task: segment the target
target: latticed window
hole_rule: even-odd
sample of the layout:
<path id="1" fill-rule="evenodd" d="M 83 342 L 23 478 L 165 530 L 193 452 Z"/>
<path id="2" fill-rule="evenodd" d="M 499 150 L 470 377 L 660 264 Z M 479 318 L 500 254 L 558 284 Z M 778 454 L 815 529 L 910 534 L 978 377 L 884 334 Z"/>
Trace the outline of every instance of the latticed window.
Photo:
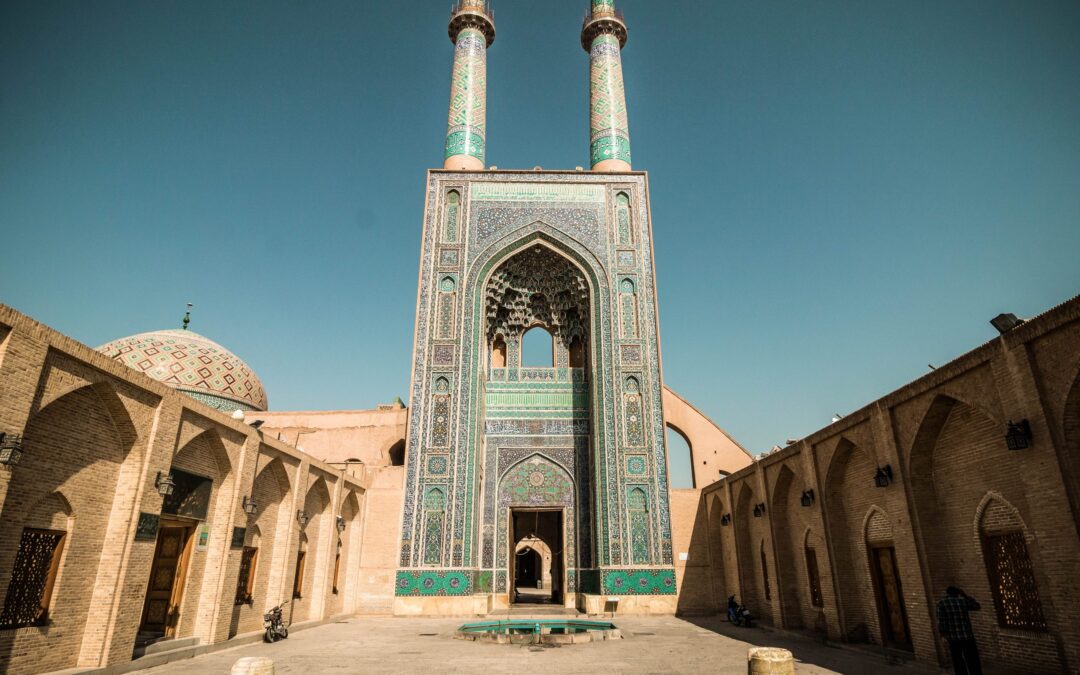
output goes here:
<path id="1" fill-rule="evenodd" d="M 1046 626 L 1032 566 L 1023 532 L 1015 531 L 1005 533 L 983 534 L 984 557 L 999 624 L 1004 627 L 1038 630 L 1045 630 Z"/>
<path id="2" fill-rule="evenodd" d="M 817 607 L 823 607 L 824 605 L 821 589 L 820 579 L 816 551 L 812 548 L 806 546 L 805 553 L 810 593 L 812 606 Z"/>
<path id="3" fill-rule="evenodd" d="M 45 624 L 48 618 L 48 610 L 59 565 L 66 532 L 25 528 L 22 533 L 12 575 L 0 619 L 0 627 L 7 628 Z"/>
<path id="4" fill-rule="evenodd" d="M 237 585 L 236 595 L 234 605 L 253 604 L 253 595 L 255 576 L 255 571 L 258 553 L 258 548 L 254 547 L 244 547 L 240 567 Z"/>

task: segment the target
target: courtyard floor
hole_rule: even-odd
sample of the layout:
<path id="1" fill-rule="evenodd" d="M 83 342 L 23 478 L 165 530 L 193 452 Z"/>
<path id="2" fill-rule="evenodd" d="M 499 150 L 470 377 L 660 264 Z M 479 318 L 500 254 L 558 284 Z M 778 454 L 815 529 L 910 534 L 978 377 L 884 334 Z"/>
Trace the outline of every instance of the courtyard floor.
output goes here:
<path id="1" fill-rule="evenodd" d="M 809 639 L 760 628 L 736 628 L 716 617 L 682 618 L 666 617 L 618 617 L 613 622 L 624 632 L 621 640 L 547 648 L 479 643 L 453 639 L 454 631 L 468 619 L 357 617 L 297 632 L 282 642 L 238 647 L 141 671 L 145 673 L 228 673 L 233 663 L 242 656 L 265 656 L 274 660 L 277 673 L 512 673 L 531 672 L 547 674 L 569 673 L 747 673 L 746 650 L 753 645 L 789 648 L 796 656 L 798 673 L 876 673 L 880 675 L 923 675 L 942 672 L 910 663 L 896 663 L 881 652 L 832 647 Z"/>

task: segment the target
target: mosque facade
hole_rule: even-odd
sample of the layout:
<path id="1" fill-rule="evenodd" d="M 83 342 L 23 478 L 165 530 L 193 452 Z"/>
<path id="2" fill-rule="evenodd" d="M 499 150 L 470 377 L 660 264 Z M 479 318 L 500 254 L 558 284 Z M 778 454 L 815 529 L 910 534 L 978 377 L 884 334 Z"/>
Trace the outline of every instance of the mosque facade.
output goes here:
<path id="1" fill-rule="evenodd" d="M 496 31 L 487 0 L 463 0 L 452 9 L 448 33 L 455 47 L 443 167 L 427 174 L 409 399 L 367 410 L 275 411 L 257 373 L 233 352 L 184 326 L 133 335 L 93 349 L 0 304 L 0 670 L 14 674 L 80 669 L 144 667 L 260 639 L 263 612 L 280 605 L 293 632 L 350 615 L 507 615 L 540 601 L 564 613 L 721 614 L 735 595 L 764 623 L 830 640 L 883 647 L 892 658 L 936 665 L 949 659 L 932 612 L 945 587 L 959 584 L 984 603 L 972 624 L 985 661 L 1010 672 L 1075 672 L 1080 665 L 1080 588 L 1075 579 L 1080 533 L 1080 296 L 1029 320 L 996 321 L 1000 336 L 800 440 L 755 458 L 663 381 L 648 176 L 633 169 L 621 60 L 628 25 L 611 0 L 592 0 L 580 34 L 590 77 L 588 170 L 500 170 L 486 165 L 486 59 Z M 670 486 L 667 430 L 687 439 L 694 488 Z M 538 365 L 525 357 L 527 335 L 545 335 L 549 361 Z"/>

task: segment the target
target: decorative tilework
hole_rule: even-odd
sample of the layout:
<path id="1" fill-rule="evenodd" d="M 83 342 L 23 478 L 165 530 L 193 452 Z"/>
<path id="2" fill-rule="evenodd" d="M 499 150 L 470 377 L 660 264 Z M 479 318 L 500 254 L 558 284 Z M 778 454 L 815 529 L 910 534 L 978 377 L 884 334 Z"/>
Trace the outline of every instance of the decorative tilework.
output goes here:
<path id="1" fill-rule="evenodd" d="M 438 476 L 443 476 L 447 474 L 448 470 L 448 458 L 444 455 L 432 455 L 428 457 L 427 466 L 427 471 L 429 475 Z"/>
<path id="2" fill-rule="evenodd" d="M 475 570 L 448 569 L 436 570 L 412 570 L 402 569 L 397 572 L 395 588 L 395 594 L 399 596 L 464 596 L 473 594 Z"/>
<path id="3" fill-rule="evenodd" d="M 468 155 L 484 161 L 485 152 L 486 104 L 486 39 L 481 31 L 474 28 L 465 28 L 457 35 L 453 67 L 445 154 L 447 158 L 457 155 Z"/>
<path id="4" fill-rule="evenodd" d="M 660 569 L 611 569 L 602 571 L 602 592 L 619 595 L 672 595 L 676 593 L 676 587 L 674 570 L 669 568 Z"/>
<path id="5" fill-rule="evenodd" d="M 433 365 L 440 366 L 449 366 L 453 365 L 456 346 L 452 344 L 438 344 L 433 346 L 433 354 L 432 361 Z"/>
<path id="6" fill-rule="evenodd" d="M 460 193 L 456 190 L 452 190 L 447 193 L 444 220 L 444 233 L 443 237 L 444 241 L 452 243 L 457 241 L 460 216 L 460 206 L 461 198 Z"/>
<path id="7" fill-rule="evenodd" d="M 428 571 L 469 570 L 478 564 L 492 575 L 494 592 L 507 592 L 507 550 L 497 480 L 508 469 L 538 453 L 565 470 L 573 487 L 574 516 L 565 520 L 576 560 L 567 562 L 580 592 L 602 592 L 602 572 L 665 574 L 671 561 L 670 516 L 665 490 L 666 472 L 651 255 L 644 178 L 634 175 L 566 174 L 438 173 L 429 182 L 418 316 L 408 453 L 419 460 L 407 466 L 401 561 L 402 572 L 414 570 L 423 558 L 424 494 L 428 457 L 442 455 L 449 459 L 444 543 L 449 549 L 440 567 Z M 548 397 L 543 388 L 563 386 L 559 369 L 519 369 L 519 344 L 507 339 L 507 369 L 485 382 L 487 322 L 484 301 L 485 282 L 502 262 L 538 243 L 555 250 L 582 271 L 588 287 L 589 371 L 583 381 L 584 405 L 572 395 L 569 412 L 564 404 L 541 410 L 534 405 L 544 399 L 522 391 L 521 405 L 486 411 L 483 394 L 495 384 L 524 386 Z M 464 195 L 458 238 L 461 243 L 453 341 L 436 339 L 439 285 L 446 272 L 438 242 L 442 230 L 440 202 L 455 185 Z M 623 381 L 632 373 L 638 380 L 642 444 L 635 453 L 624 449 L 627 421 Z M 637 334 L 633 344 L 617 344 L 621 328 L 619 284 L 626 277 L 635 283 Z M 436 418 L 436 377 L 447 377 L 448 414 L 447 445 L 437 453 L 421 441 L 430 438 Z M 615 200 L 619 190 L 628 193 L 628 223 L 637 252 L 615 250 L 618 222 Z M 648 506 L 644 520 L 635 517 L 628 505 L 630 483 L 640 484 Z M 647 525 L 648 547 L 635 546 L 635 524 Z M 629 474 L 630 456 L 646 464 L 645 474 Z M 513 404 L 515 394 L 504 389 L 494 401 Z M 596 190 L 604 199 L 594 203 L 588 195 Z M 637 561 L 632 571 L 619 568 Z M 444 355 L 453 347 L 453 361 Z"/>
<path id="8" fill-rule="evenodd" d="M 440 252 L 440 256 L 439 261 L 441 266 L 446 267 L 457 267 L 459 259 L 459 251 L 456 249 L 442 249 Z"/>
<path id="9" fill-rule="evenodd" d="M 611 34 L 600 34 L 593 40 L 590 52 L 590 158 L 593 166 L 604 160 L 615 159 L 631 162 L 631 156 L 619 40 Z"/>
<path id="10" fill-rule="evenodd" d="M 630 215 L 629 197 L 623 192 L 619 192 L 616 196 L 617 239 L 619 245 L 629 245 L 633 243 Z M 633 254 L 630 252 L 631 259 L 630 263 L 631 267 Z"/>
<path id="11" fill-rule="evenodd" d="M 626 459 L 626 471 L 629 476 L 643 476 L 647 474 L 647 461 L 645 456 L 641 455 L 629 455 Z"/>
<path id="12" fill-rule="evenodd" d="M 620 269 L 631 269 L 635 267 L 636 262 L 636 257 L 634 251 L 619 251 L 617 255 L 617 264 Z"/>
<path id="13" fill-rule="evenodd" d="M 97 350 L 116 361 L 133 368 L 155 379 L 186 393 L 197 394 L 196 398 L 218 409 L 230 411 L 240 408 L 248 410 L 266 410 L 268 405 L 265 391 L 260 380 L 246 363 L 220 345 L 190 330 L 162 330 L 122 338 L 101 346 Z"/>

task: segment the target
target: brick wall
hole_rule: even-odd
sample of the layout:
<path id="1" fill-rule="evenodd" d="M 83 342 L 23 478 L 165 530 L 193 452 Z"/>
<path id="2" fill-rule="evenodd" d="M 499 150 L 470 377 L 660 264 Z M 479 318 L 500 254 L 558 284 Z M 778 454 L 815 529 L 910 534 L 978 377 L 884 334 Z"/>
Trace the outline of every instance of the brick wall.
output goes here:
<path id="1" fill-rule="evenodd" d="M 982 603 L 982 611 L 971 613 L 983 660 L 1008 672 L 1072 672 L 1080 669 L 1080 587 L 1075 572 L 1080 555 L 1080 495 L 1076 494 L 1080 459 L 1080 299 L 1074 299 L 990 342 L 806 438 L 702 490 L 714 589 L 738 587 L 748 602 L 760 602 L 760 521 L 771 522 L 777 560 L 775 588 L 783 589 L 781 619 L 788 628 L 824 628 L 832 638 L 881 643 L 883 634 L 870 567 L 870 546 L 893 546 L 914 657 L 929 663 L 945 663 L 948 655 L 936 633 L 935 605 L 947 585 L 958 585 Z M 1014 531 L 1023 530 L 1046 623 L 1046 630 L 1024 630 L 999 626 L 980 537 L 983 532 Z M 803 550 L 809 540 L 817 554 L 824 608 L 811 608 Z M 1009 451 L 1005 445 L 1006 422 L 1027 419 L 1034 433 L 1028 449 Z M 752 518 L 752 505 L 760 500 L 763 473 L 773 488 L 767 518 Z M 876 468 L 887 465 L 894 471 L 890 486 L 874 486 Z M 801 490 L 814 487 L 816 499 L 809 509 L 798 505 Z M 722 513 L 733 513 L 731 527 L 716 527 Z"/>
<path id="2" fill-rule="evenodd" d="M 318 542 L 310 542 L 304 618 L 324 619 L 339 608 L 357 605 L 360 592 L 356 581 L 332 598 L 332 547 L 336 543 L 335 508 L 349 493 L 362 494 L 369 476 L 323 463 L 160 384 L 6 307 L 0 305 L 0 431 L 25 436 L 22 463 L 0 469 L 0 602 L 5 598 L 22 529 L 28 525 L 68 531 L 46 626 L 0 630 L 0 660 L 6 673 L 26 673 L 74 667 L 96 667 L 130 660 L 139 627 L 156 540 L 134 538 L 140 513 L 159 515 L 163 499 L 155 489 L 155 476 L 176 467 L 214 480 L 207 518 L 210 536 L 205 551 L 193 551 L 185 579 L 177 633 L 198 637 L 203 644 L 222 641 L 235 634 L 261 628 L 261 611 L 283 599 L 282 590 L 290 591 L 299 531 L 295 516 L 297 491 L 310 484 L 320 484 L 319 514 L 308 527 L 318 533 Z M 230 547 L 233 527 L 251 526 L 262 550 L 256 574 L 255 607 L 233 607 L 242 550 Z M 251 523 L 241 509 L 242 497 L 254 493 L 261 509 Z M 360 579 L 359 550 L 340 573 L 342 578 Z M 255 458 L 261 447 L 263 474 L 274 478 L 255 484 Z M 363 530 L 354 514 L 354 526 L 342 541 Z M 361 511 L 354 497 L 347 514 Z"/>

